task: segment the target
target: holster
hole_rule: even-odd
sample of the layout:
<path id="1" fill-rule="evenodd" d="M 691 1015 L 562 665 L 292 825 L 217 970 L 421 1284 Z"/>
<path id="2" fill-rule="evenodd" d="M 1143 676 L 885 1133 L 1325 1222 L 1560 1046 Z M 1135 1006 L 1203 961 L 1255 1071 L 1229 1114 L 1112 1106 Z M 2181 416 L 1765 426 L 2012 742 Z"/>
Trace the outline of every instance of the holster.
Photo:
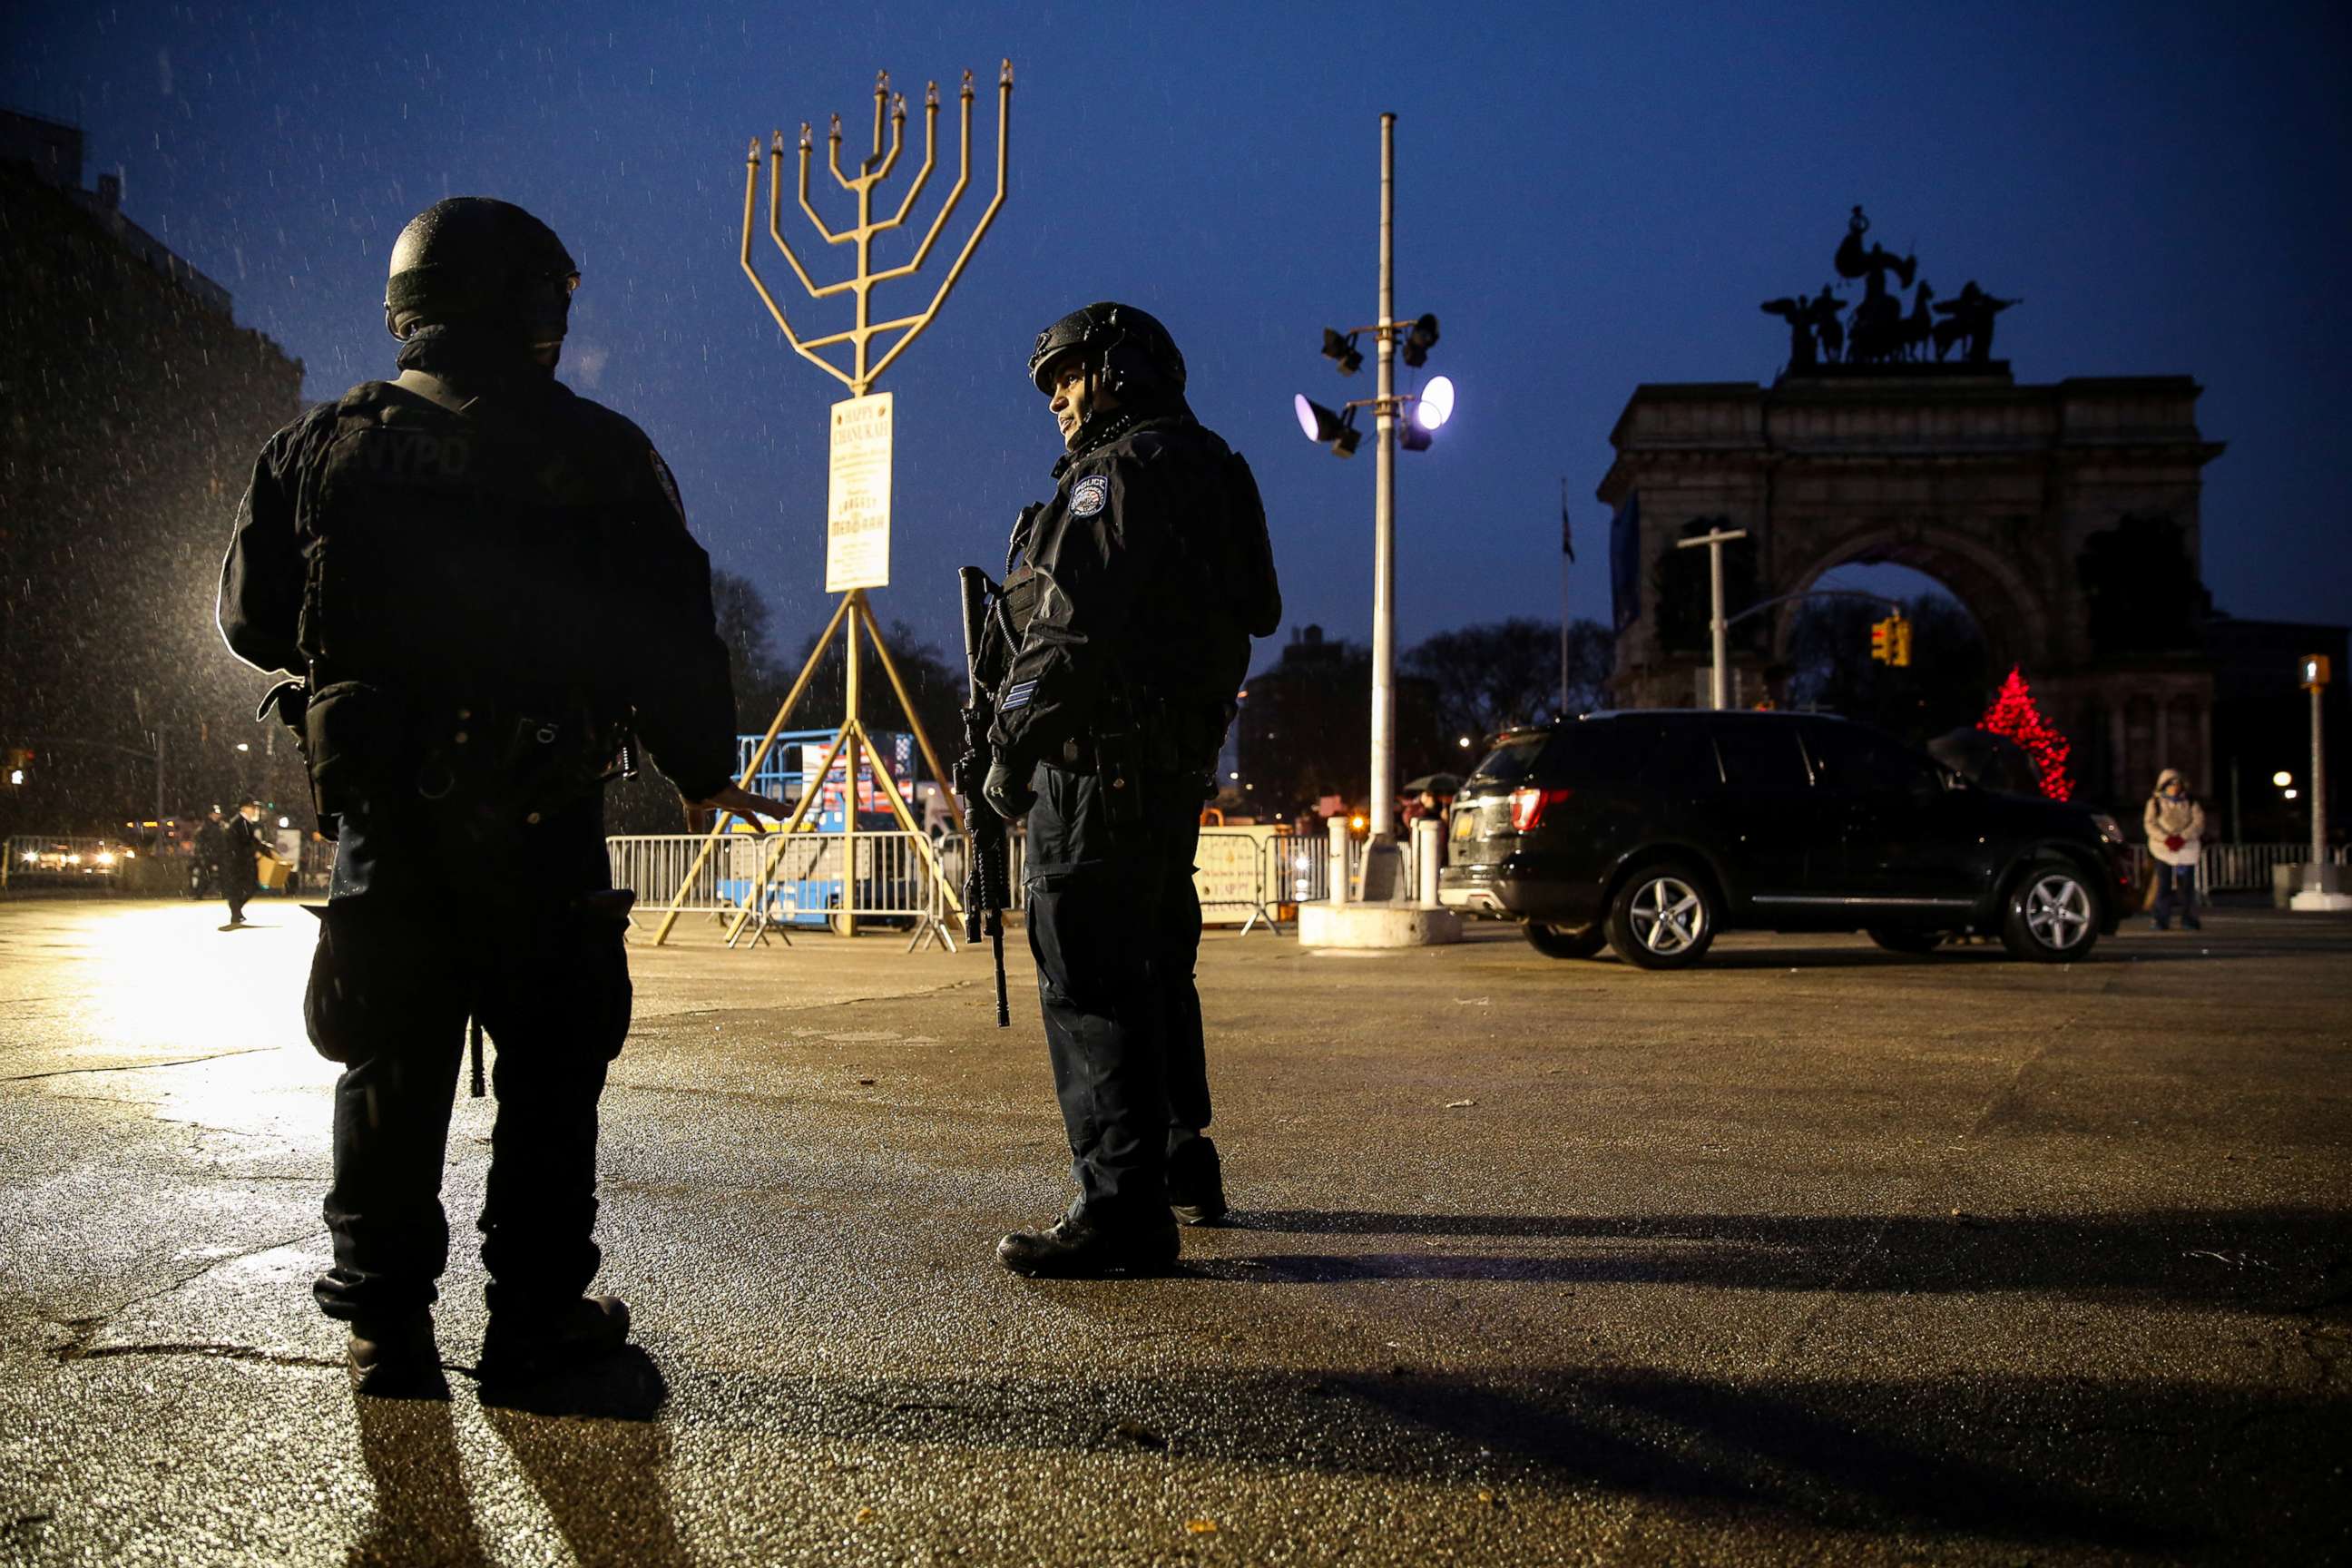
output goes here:
<path id="1" fill-rule="evenodd" d="M 415 801 L 473 807 L 497 823 L 527 824 L 599 788 L 618 749 L 628 746 L 625 725 L 600 721 L 582 710 L 555 719 L 449 699 L 419 703 L 363 680 L 333 680 L 311 689 L 289 681 L 270 694 L 281 720 L 295 729 L 321 833 L 333 838 L 339 817 L 370 803 L 389 805 Z"/>
<path id="2" fill-rule="evenodd" d="M 298 733 L 310 780 L 320 832 L 331 838 L 337 837 L 339 818 L 388 786 L 403 752 L 402 732 L 404 728 L 400 704 L 380 689 L 359 681 L 339 681 L 308 692 Z"/>
<path id="3" fill-rule="evenodd" d="M 1129 694 L 1122 689 L 1106 695 L 1097 710 L 1097 721 L 1089 737 L 1092 760 L 1113 834 L 1140 826 L 1146 818 L 1145 779 L 1150 767 L 1148 737 Z"/>

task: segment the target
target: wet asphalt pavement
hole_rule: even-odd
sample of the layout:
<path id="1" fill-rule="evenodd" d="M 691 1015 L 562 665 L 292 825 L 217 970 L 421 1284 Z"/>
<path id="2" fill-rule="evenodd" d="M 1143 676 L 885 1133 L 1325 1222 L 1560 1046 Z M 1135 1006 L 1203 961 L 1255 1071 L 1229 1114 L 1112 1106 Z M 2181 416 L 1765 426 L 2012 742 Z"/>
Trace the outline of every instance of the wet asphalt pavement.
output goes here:
<path id="1" fill-rule="evenodd" d="M 1990 947 L 1899 960 L 1854 939 L 1733 938 L 1686 975 L 1549 959 L 1492 927 L 1461 948 L 1367 956 L 1308 953 L 1287 937 L 1212 935 L 1202 974 L 1234 1226 L 1188 1233 L 1181 1276 L 1110 1283 L 1026 1282 L 992 1263 L 996 1235 L 1055 1213 L 1069 1181 L 1024 955 L 1015 973 L 1014 1029 L 996 1031 L 982 955 L 905 954 L 890 936 L 727 953 L 705 926 L 635 955 L 639 1020 L 605 1099 L 602 1288 L 629 1299 L 641 1349 L 513 1408 L 485 1407 L 469 1373 L 483 1320 L 469 1229 L 487 1169 L 489 1106 L 459 1099 L 446 1191 L 459 1242 L 439 1317 L 448 1402 L 357 1403 L 306 1287 L 328 1258 L 320 1219 L 331 1068 L 303 1042 L 298 1003 L 313 924 L 290 903 L 257 904 L 257 929 L 220 934 L 217 905 L 48 900 L 0 903 L 0 1561 L 47 1563 L 1584 1563 L 2317 1562 L 2351 1557 L 2352 921 L 2225 909 L 2200 934 L 2130 931 L 2072 969 L 2014 964 Z"/>

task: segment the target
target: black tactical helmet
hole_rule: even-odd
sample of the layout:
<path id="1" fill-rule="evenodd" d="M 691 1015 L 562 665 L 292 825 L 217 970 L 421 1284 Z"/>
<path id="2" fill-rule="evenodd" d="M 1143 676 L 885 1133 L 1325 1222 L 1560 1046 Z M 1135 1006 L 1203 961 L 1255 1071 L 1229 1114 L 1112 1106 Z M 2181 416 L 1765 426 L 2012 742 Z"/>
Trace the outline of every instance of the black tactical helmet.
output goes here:
<path id="1" fill-rule="evenodd" d="M 384 300 L 385 323 L 394 336 L 404 341 L 419 325 L 471 322 L 513 331 L 529 345 L 560 342 L 566 333 L 571 294 L 579 283 L 578 267 L 552 230 L 520 207 L 490 197 L 446 198 L 421 213 L 404 228 L 393 247 Z"/>
<path id="2" fill-rule="evenodd" d="M 1155 391 L 1181 396 L 1187 382 L 1184 360 L 1168 331 L 1157 320 L 1136 307 L 1102 300 L 1067 315 L 1039 334 L 1028 363 L 1029 375 L 1040 393 L 1050 392 L 1045 374 L 1051 361 L 1074 349 L 1084 354 L 1108 391 L 1131 400 L 1137 394 Z"/>

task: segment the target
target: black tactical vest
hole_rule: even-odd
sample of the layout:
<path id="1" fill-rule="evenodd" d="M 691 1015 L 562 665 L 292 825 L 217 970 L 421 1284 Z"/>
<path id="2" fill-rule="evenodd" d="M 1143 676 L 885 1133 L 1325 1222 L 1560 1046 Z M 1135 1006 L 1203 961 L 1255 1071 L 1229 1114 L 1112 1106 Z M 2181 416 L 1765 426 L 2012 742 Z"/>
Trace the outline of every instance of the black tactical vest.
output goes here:
<path id="1" fill-rule="evenodd" d="M 363 681 L 417 699 L 452 697 L 541 709 L 614 710 L 625 689 L 620 665 L 629 608 L 623 498 L 640 492 L 646 456 L 598 435 L 562 392 L 507 405 L 488 397 L 455 410 L 384 382 L 357 386 L 338 404 L 322 451 L 304 466 L 297 515 L 308 572 L 298 642 L 321 682 Z"/>

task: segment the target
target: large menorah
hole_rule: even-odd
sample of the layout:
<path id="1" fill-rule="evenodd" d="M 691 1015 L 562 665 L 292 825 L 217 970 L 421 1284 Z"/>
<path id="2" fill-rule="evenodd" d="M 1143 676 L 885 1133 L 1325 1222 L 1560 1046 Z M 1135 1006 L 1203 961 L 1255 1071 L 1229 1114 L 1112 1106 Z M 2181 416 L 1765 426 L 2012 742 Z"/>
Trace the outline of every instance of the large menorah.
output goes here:
<path id="1" fill-rule="evenodd" d="M 919 314 L 874 321 L 871 295 L 876 286 L 913 276 L 921 269 L 971 184 L 973 74 L 962 74 L 958 178 L 910 260 L 877 272 L 872 255 L 875 237 L 904 226 L 936 166 L 936 127 L 940 105 L 937 82 L 928 84 L 924 108 L 924 160 L 912 184 L 889 216 L 875 216 L 875 192 L 894 171 L 904 149 L 907 100 L 891 94 L 887 72 L 877 73 L 874 95 L 872 151 L 853 176 L 843 172 L 841 116 L 831 117 L 828 163 L 835 182 L 856 199 L 856 223 L 839 233 L 828 226 L 810 199 L 813 130 L 803 121 L 799 141 L 798 198 L 803 212 L 826 244 L 855 246 L 856 271 L 839 281 L 819 285 L 782 233 L 783 141 L 779 129 L 769 145 L 768 233 L 813 300 L 852 294 L 856 317 L 847 330 L 803 339 L 753 266 L 752 252 L 761 147 L 754 137 L 746 162 L 740 266 L 792 348 L 842 383 L 855 400 L 870 395 L 874 384 L 935 318 L 1005 200 L 1012 67 L 1008 58 L 1000 67 L 995 194 L 926 307 Z M 744 771 L 740 784 L 750 788 L 839 630 L 845 637 L 845 713 L 803 796 L 761 857 L 760 869 L 727 932 L 730 945 L 762 905 L 777 865 L 840 762 L 845 765 L 841 925 L 856 934 L 858 886 L 856 844 L 860 750 L 870 753 L 875 783 L 941 890 L 947 909 L 961 914 L 961 900 L 860 721 L 860 626 L 870 640 L 932 775 L 944 785 L 948 778 L 885 641 L 863 585 L 846 588 Z M 664 942 L 702 868 L 732 826 L 723 815 L 711 829 L 652 940 Z M 848 343 L 852 363 L 846 370 L 819 351 Z M 931 918 L 916 933 L 950 940 L 945 927 Z M 877 336 L 899 333 L 877 360 L 873 353 Z M 959 830 L 964 826 L 960 806 L 950 791 L 947 803 Z"/>

